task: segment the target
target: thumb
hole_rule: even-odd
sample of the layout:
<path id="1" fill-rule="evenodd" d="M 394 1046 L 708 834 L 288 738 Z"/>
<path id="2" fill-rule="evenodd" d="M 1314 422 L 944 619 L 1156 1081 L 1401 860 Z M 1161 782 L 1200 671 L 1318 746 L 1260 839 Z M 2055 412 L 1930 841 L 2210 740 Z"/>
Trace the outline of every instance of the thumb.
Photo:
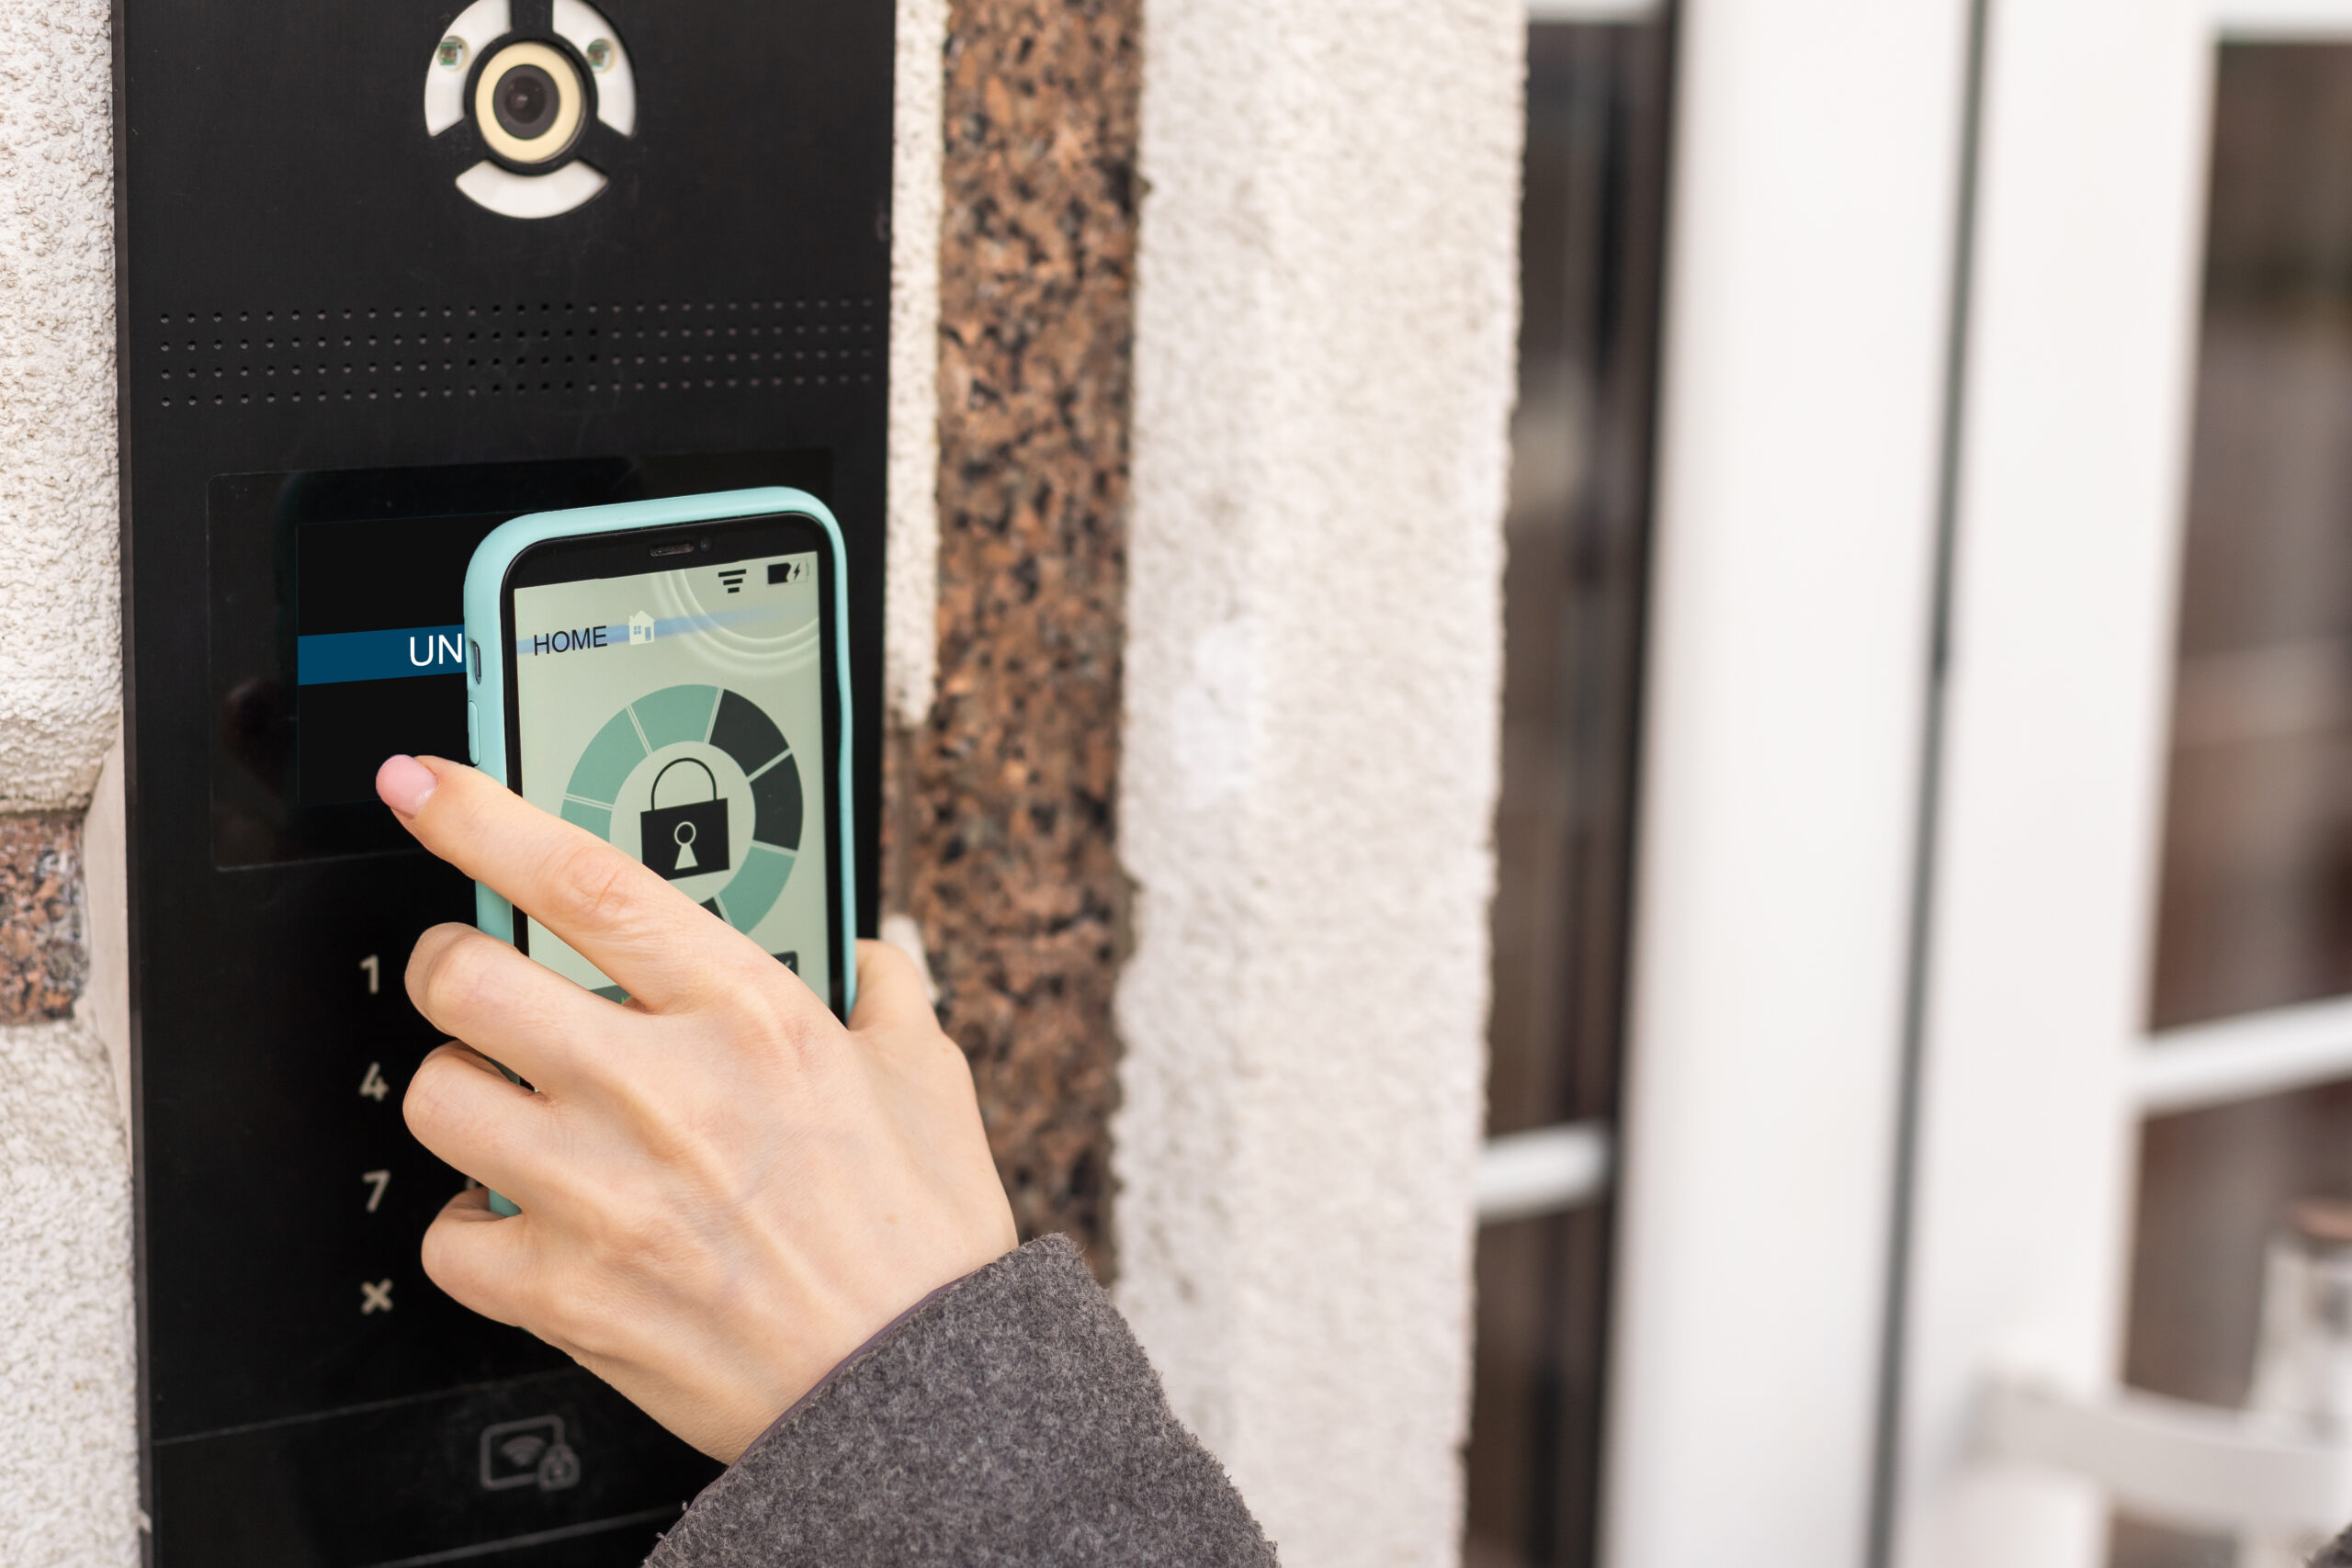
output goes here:
<path id="1" fill-rule="evenodd" d="M 888 942 L 863 939 L 857 944 L 857 995 L 849 1023 L 854 1032 L 891 1029 L 915 1023 L 935 1028 L 936 1015 L 922 976 L 913 961 L 901 950 Z"/>

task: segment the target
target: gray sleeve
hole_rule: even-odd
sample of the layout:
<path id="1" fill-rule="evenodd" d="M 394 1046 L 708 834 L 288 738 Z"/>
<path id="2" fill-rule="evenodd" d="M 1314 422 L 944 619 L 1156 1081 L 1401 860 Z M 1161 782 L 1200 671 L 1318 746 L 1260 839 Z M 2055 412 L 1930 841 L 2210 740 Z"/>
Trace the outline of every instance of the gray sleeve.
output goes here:
<path id="1" fill-rule="evenodd" d="M 646 1568 L 745 1568 L 974 1565 L 1174 1564 L 1271 1568 L 1276 1557 L 1219 1465 L 1176 1420 L 1141 1349 L 1070 1242 L 1056 1235 L 1031 1243 L 929 1299 L 786 1414 L 695 1501 L 650 1556 Z"/>

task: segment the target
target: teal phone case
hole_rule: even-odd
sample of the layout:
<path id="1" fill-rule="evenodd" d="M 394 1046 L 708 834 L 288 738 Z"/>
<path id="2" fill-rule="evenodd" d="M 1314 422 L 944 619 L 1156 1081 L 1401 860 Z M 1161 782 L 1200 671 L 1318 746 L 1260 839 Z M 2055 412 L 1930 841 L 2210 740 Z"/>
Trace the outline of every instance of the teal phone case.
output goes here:
<path id="1" fill-rule="evenodd" d="M 464 621 L 469 648 L 469 743 L 474 766 L 507 784 L 506 722 L 508 695 L 504 682 L 501 602 L 507 571 L 525 550 L 547 541 L 697 522 L 717 522 L 787 513 L 803 514 L 821 525 L 832 563 L 835 678 L 839 687 L 840 744 L 834 784 L 839 803 L 839 842 L 831 847 L 841 867 L 842 929 L 833 934 L 843 956 L 844 1011 L 854 1004 L 856 981 L 854 797 L 851 788 L 852 725 L 845 549 L 838 522 L 820 500 L 797 489 L 769 487 L 528 514 L 511 519 L 486 536 L 469 560 L 464 585 Z M 475 886 L 478 929 L 510 943 L 514 941 L 514 908 L 506 898 L 479 881 Z M 492 1192 L 492 1207 L 503 1214 L 515 1212 L 512 1204 Z"/>

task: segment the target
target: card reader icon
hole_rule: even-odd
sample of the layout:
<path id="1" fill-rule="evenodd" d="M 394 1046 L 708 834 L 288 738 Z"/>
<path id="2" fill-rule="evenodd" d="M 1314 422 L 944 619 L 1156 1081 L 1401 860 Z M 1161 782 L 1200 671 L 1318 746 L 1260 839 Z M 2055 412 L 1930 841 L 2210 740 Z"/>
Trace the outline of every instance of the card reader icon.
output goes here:
<path id="1" fill-rule="evenodd" d="M 628 623 L 629 642 L 633 645 L 653 641 L 655 623 L 650 614 L 640 611 L 630 615 Z"/>
<path id="2" fill-rule="evenodd" d="M 482 1431 L 480 1438 L 481 1485 L 484 1490 L 500 1491 L 533 1486 L 548 1493 L 577 1486 L 582 1472 L 578 1457 L 566 1440 L 564 1421 L 559 1416 L 548 1416 L 492 1425 Z"/>

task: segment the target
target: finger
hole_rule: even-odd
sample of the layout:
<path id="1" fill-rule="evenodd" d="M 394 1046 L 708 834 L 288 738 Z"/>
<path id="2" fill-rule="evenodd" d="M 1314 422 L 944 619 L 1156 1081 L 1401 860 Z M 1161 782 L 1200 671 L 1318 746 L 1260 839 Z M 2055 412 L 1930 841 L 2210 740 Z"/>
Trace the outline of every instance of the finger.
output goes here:
<path id="1" fill-rule="evenodd" d="M 421 1249 L 422 1265 L 434 1283 L 463 1306 L 503 1324 L 521 1327 L 530 1297 L 533 1239 L 526 1222 L 502 1218 L 489 1211 L 487 1190 L 478 1188 L 458 1193 L 447 1203 L 427 1230 Z"/>
<path id="2" fill-rule="evenodd" d="M 521 1201 L 540 1191 L 555 1140 L 545 1105 L 531 1091 L 509 1081 L 491 1060 L 454 1042 L 430 1052 L 414 1074 L 403 1100 L 403 1116 L 412 1133 L 424 1146 L 454 1168 Z"/>
<path id="3" fill-rule="evenodd" d="M 625 1025 L 624 1010 L 549 970 L 512 947 L 469 926 L 448 924 L 431 929 L 417 940 L 405 974 L 405 989 L 417 1010 L 435 1026 L 541 1089 L 560 1088 L 594 1070 L 601 1057 L 582 1045 L 605 1038 L 616 1025 Z"/>
<path id="4" fill-rule="evenodd" d="M 560 937 L 654 1012 L 682 1010 L 734 987 L 752 964 L 771 962 L 749 941 L 684 897 L 650 870 L 584 829 L 540 810 L 477 770 L 439 759 L 394 757 L 378 773 L 378 791 L 424 847 L 498 892 Z"/>
<path id="5" fill-rule="evenodd" d="M 937 1016 L 921 975 L 911 958 L 891 943 L 863 939 L 856 943 L 857 993 L 849 1025 L 854 1031 L 894 1028 L 911 1023 L 936 1024 Z"/>

